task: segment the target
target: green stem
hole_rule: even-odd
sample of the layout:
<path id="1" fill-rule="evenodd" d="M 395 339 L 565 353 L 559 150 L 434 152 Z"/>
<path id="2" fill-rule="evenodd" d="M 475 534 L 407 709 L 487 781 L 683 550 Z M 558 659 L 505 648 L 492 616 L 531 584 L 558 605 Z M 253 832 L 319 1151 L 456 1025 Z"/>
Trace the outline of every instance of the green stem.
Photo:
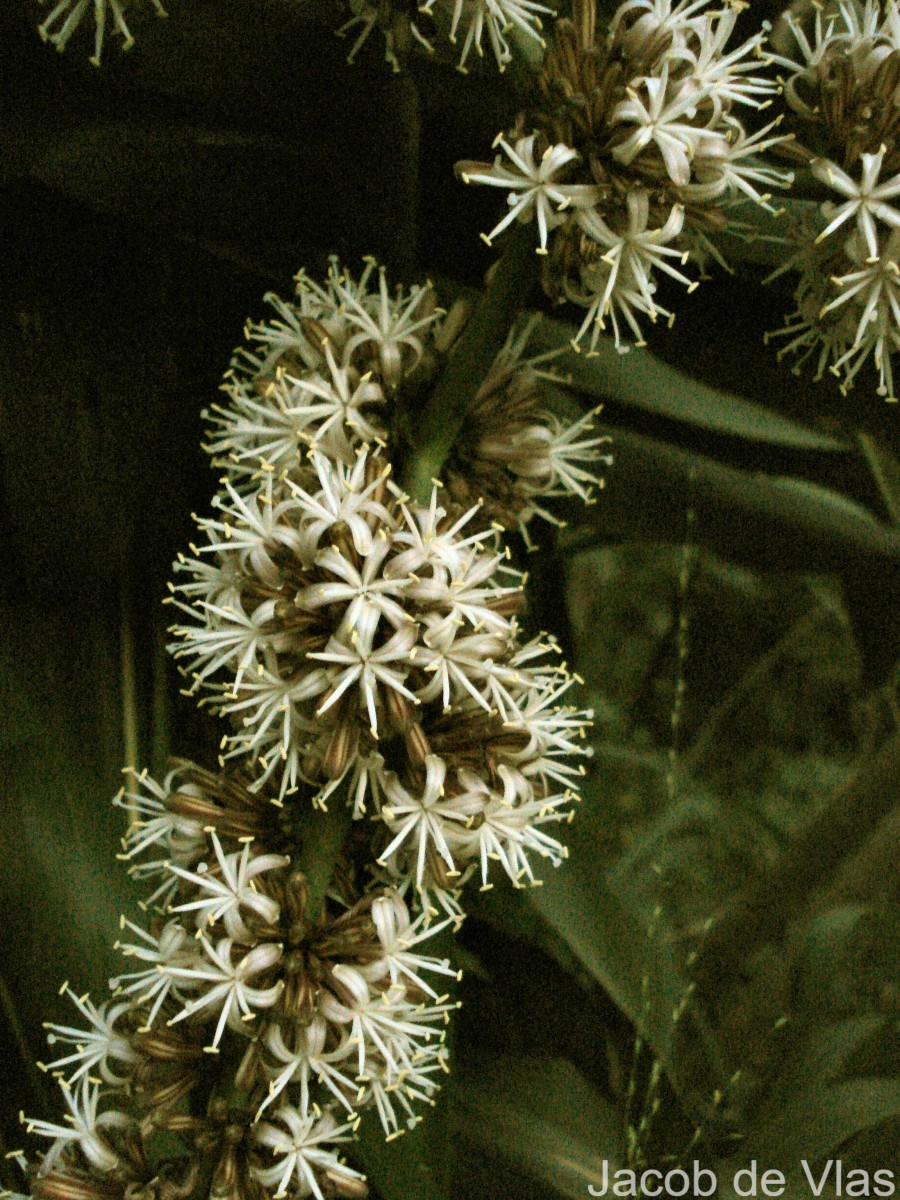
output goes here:
<path id="1" fill-rule="evenodd" d="M 120 656 L 124 766 L 137 771 L 140 756 L 138 737 L 138 707 L 135 656 L 133 608 L 127 585 L 123 582 L 120 589 Z"/>
<path id="2" fill-rule="evenodd" d="M 314 920 L 318 917 L 341 850 L 352 822 L 352 808 L 346 804 L 344 796 L 335 797 L 326 811 L 312 814 L 307 824 L 299 864 L 300 869 L 307 878 L 309 890 L 306 911 L 307 919 Z"/>
<path id="3" fill-rule="evenodd" d="M 402 475 L 402 484 L 415 501 L 427 503 L 434 480 L 438 475 L 463 424 L 467 412 L 480 386 L 504 342 L 515 317 L 522 308 L 537 277 L 540 260 L 535 252 L 533 231 L 530 225 L 518 225 L 507 238 L 504 250 L 443 373 L 422 412 L 415 416 L 416 444 L 410 448 Z"/>
<path id="4" fill-rule="evenodd" d="M 193 1115 L 204 1117 L 211 1113 L 215 1102 L 224 1102 L 229 1111 L 239 1095 L 235 1088 L 235 1076 L 250 1044 L 246 1038 L 229 1030 L 222 1041 L 219 1053 L 207 1061 L 207 1087 L 192 1092 L 191 1105 Z M 196 1150 L 192 1156 L 194 1175 L 187 1200 L 207 1200 L 220 1159 L 219 1146 L 214 1143 L 204 1150 Z"/>

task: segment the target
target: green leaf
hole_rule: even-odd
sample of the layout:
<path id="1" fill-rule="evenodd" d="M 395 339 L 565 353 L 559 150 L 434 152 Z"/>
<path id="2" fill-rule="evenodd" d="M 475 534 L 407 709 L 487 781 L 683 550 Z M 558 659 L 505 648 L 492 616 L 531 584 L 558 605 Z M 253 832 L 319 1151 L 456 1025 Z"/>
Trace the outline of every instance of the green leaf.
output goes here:
<path id="1" fill-rule="evenodd" d="M 886 511 L 894 525 L 900 526 L 900 458 L 890 446 L 866 432 L 860 432 L 857 436 L 857 443 L 868 464 L 874 480 L 879 489 Z"/>
<path id="2" fill-rule="evenodd" d="M 265 270 L 273 280 L 283 274 L 283 260 L 290 255 L 298 267 L 316 246 L 338 248 L 345 222 L 363 219 L 357 211 L 351 163 L 322 155 L 315 174 L 304 172 L 305 150 L 270 135 L 166 124 L 147 116 L 139 119 L 86 122 L 67 132 L 32 167 L 32 176 L 92 209 L 161 226 L 171 235 L 254 270 Z M 203 222 L 198 224 L 196 213 L 203 212 Z"/>
<path id="3" fill-rule="evenodd" d="M 734 826 L 720 800 L 699 790 L 693 780 L 678 781 L 683 798 L 666 808 L 647 832 L 609 866 L 602 849 L 611 815 L 603 810 L 596 771 L 587 782 L 586 795 L 567 836 L 570 857 L 561 869 L 545 878 L 544 886 L 529 893 L 536 907 L 634 1025 L 690 1108 L 727 1082 L 726 1054 L 703 1009 L 692 1003 L 690 957 L 712 914 L 721 911 L 729 899 L 757 880 L 754 843 L 743 823 Z"/>
<path id="4" fill-rule="evenodd" d="M 598 341 L 596 354 L 568 352 L 555 361 L 556 370 L 570 378 L 572 386 L 593 397 L 608 398 L 672 419 L 724 434 L 794 449 L 835 452 L 847 449 L 844 443 L 735 394 L 722 392 L 696 380 L 656 358 L 647 349 L 639 348 L 620 355 L 611 340 L 603 338 Z M 569 347 L 575 327 L 544 317 L 537 325 L 530 344 L 537 352 Z"/>
<path id="5" fill-rule="evenodd" d="M 388 1142 L 375 1113 L 370 1111 L 364 1115 L 359 1132 L 359 1149 L 363 1159 L 367 1176 L 386 1200 L 449 1200 L 453 1194 L 450 1185 L 450 1162 L 451 1146 L 446 1136 L 446 1119 L 447 1096 L 441 1096 L 434 1110 L 425 1110 L 421 1121 L 414 1129 Z"/>
<path id="6" fill-rule="evenodd" d="M 467 895 L 467 916 L 484 922 L 508 937 L 528 943 L 554 959 L 564 972 L 571 975 L 584 970 L 580 959 L 532 901 L 536 894 L 525 890 L 506 887 L 497 887 L 484 892 L 476 889 Z M 459 963 L 466 970 L 464 962 Z"/>
<path id="7" fill-rule="evenodd" d="M 797 478 L 774 477 L 770 479 L 772 487 L 783 495 L 786 503 L 788 497 L 792 495 L 802 500 L 808 500 L 824 511 L 828 511 L 833 515 L 835 524 L 850 527 L 855 526 L 861 528 L 866 525 L 873 530 L 885 528 L 864 505 L 834 490 L 811 481 Z"/>
<path id="8" fill-rule="evenodd" d="M 621 1149 L 621 1120 L 615 1109 L 570 1063 L 562 1059 L 540 1056 L 520 1058 L 506 1056 L 481 1062 L 477 1075 L 454 1080 L 451 1116 L 457 1135 L 492 1155 L 498 1155 L 562 1195 L 577 1200 L 584 1200 L 588 1186 L 601 1187 L 603 1159 L 607 1160 L 610 1172 L 617 1170 Z"/>
<path id="9" fill-rule="evenodd" d="M 900 1112 L 900 1079 L 844 1078 L 850 1059 L 886 1022 L 879 1016 L 851 1018 L 824 1029 L 797 1032 L 791 1037 L 780 1075 L 748 1126 L 741 1156 L 792 1170 L 802 1157 L 812 1162 L 835 1152 L 848 1138 Z"/>
<path id="10" fill-rule="evenodd" d="M 800 1163 L 806 1159 L 815 1180 L 821 1178 L 827 1158 L 842 1158 L 841 1149 L 848 1140 L 900 1114 L 900 1078 L 848 1078 L 851 1058 L 887 1025 L 881 1017 L 855 1017 L 826 1028 L 800 1029 L 788 1033 L 781 1060 L 783 1066 L 775 1082 L 765 1090 L 764 1099 L 745 1125 L 740 1154 L 714 1165 L 721 1184 L 720 1196 L 731 1198 L 738 1195 L 732 1185 L 736 1171 L 748 1168 L 754 1159 L 758 1165 L 757 1177 L 766 1169 L 780 1170 L 787 1180 L 783 1200 L 808 1199 L 812 1190 Z M 824 1194 L 834 1195 L 835 1171 L 832 1167 Z"/>
<path id="11" fill-rule="evenodd" d="M 615 460 L 604 492 L 590 508 L 576 503 L 559 506 L 574 527 L 591 524 L 605 537 L 621 541 L 681 543 L 685 535 L 685 512 L 693 510 L 692 539 L 728 559 L 758 568 L 794 571 L 838 571 L 853 575 L 879 567 L 895 572 L 900 561 L 900 536 L 896 530 L 873 519 L 871 515 L 837 492 L 794 481 L 784 482 L 761 474 L 723 465 L 713 459 L 627 430 L 597 425 L 597 432 L 612 435 Z"/>
<path id="12" fill-rule="evenodd" d="M 32 1112 L 45 1095 L 45 1078 L 35 1071 L 34 1062 L 46 1054 L 41 1019 L 69 1017 L 68 1004 L 57 997 L 58 986 L 68 978 L 75 990 L 102 995 L 119 962 L 112 948 L 121 911 L 134 915 L 137 897 L 129 886 L 124 866 L 116 861 L 123 815 L 109 803 L 121 782 L 122 751 L 117 626 L 82 592 L 84 620 L 73 619 L 71 608 L 32 593 L 27 604 L 0 596 L 0 614 L 6 634 L 0 647 L 0 754 L 5 802 L 0 810 L 0 838 L 14 853 L 3 856 L 0 888 L 7 951 L 3 963 L 4 1008 L 24 1061 L 8 1074 L 16 1080 L 17 1106 Z"/>
<path id="13" fill-rule="evenodd" d="M 92 118 L 50 140 L 42 139 L 30 169 L 32 176 L 95 209 L 146 222 L 165 237 L 176 237 L 276 279 L 310 263 L 312 255 L 373 253 L 396 268 L 411 272 L 416 239 L 419 118 L 415 87 L 408 75 L 354 70 L 345 63 L 349 46 L 334 35 L 334 26 L 319 0 L 276 6 L 219 0 L 173 7 L 170 21 L 143 20 L 133 55 L 117 56 L 112 45 L 100 73 L 83 64 L 75 41 L 61 66 L 75 98 Z M 317 102 L 298 104 L 298 87 Z M 327 24 L 310 27 L 310 15 Z M 160 112 L 176 113 L 175 120 L 161 118 Z"/>
<path id="14" fill-rule="evenodd" d="M 623 871 L 608 872 L 601 851 L 607 821 L 600 798 L 588 779 L 583 800 L 567 836 L 569 858 L 559 870 L 546 875 L 542 886 L 528 893 L 544 919 L 555 929 L 591 976 L 602 985 L 619 1008 L 629 1017 L 665 1064 L 670 1062 L 673 1027 L 672 1016 L 686 988 L 683 959 L 665 936 L 651 906 L 649 912 L 632 879 L 626 880 Z"/>
<path id="15" fill-rule="evenodd" d="M 848 904 L 819 913 L 809 923 L 804 932 L 798 964 L 795 968 L 795 985 L 796 1005 L 799 1010 L 822 1015 L 830 1011 L 850 1008 L 853 1002 L 854 950 L 861 941 L 861 926 L 867 911 L 862 905 Z"/>

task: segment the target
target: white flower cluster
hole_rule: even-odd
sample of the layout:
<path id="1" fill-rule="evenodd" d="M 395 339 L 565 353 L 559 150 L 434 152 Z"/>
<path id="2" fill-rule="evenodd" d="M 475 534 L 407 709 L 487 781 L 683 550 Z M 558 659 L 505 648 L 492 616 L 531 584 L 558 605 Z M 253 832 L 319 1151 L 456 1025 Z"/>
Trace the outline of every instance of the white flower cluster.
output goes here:
<path id="1" fill-rule="evenodd" d="M 353 468 L 360 450 L 374 445 L 391 459 L 395 452 L 393 427 L 401 410 L 414 408 L 459 334 L 459 324 L 444 318 L 430 284 L 390 293 L 384 271 L 371 258 L 356 281 L 332 259 L 325 287 L 301 273 L 293 301 L 267 296 L 276 316 L 271 322 L 250 323 L 246 331 L 250 345 L 237 351 L 223 387 L 229 401 L 204 413 L 211 429 L 206 448 L 233 488 L 241 492 L 259 489 L 262 474 L 288 474 L 292 483 L 313 491 L 320 487 L 313 456 Z M 607 438 L 585 436 L 591 429 L 592 413 L 571 424 L 548 412 L 542 400 L 542 381 L 552 377 L 539 366 L 549 355 L 527 358 L 527 346 L 537 318 L 527 319 L 513 330 L 472 400 L 464 428 L 441 477 L 453 499 L 465 509 L 480 501 L 486 523 L 517 528 L 526 537 L 533 516 L 556 520 L 543 502 L 552 497 L 575 496 L 589 502 L 593 487 L 602 485 L 595 468 L 611 460 L 600 451 Z"/>
<path id="2" fill-rule="evenodd" d="M 43 1068 L 60 1076 L 70 1124 L 28 1120 L 28 1131 L 52 1139 L 35 1182 L 35 1197 L 93 1196 L 99 1179 L 105 1197 L 111 1187 L 148 1183 L 147 1139 L 156 1128 L 222 1141 L 218 1170 L 238 1169 L 272 1196 L 365 1195 L 361 1175 L 338 1158 L 339 1146 L 353 1137 L 359 1110 L 373 1106 L 389 1139 L 417 1123 L 416 1104 L 431 1103 L 447 1065 L 443 1029 L 455 1005 L 435 989 L 429 977 L 456 977 L 447 961 L 420 952 L 421 944 L 445 927 L 411 920 L 403 899 L 392 888 L 370 891 L 350 907 L 330 899 L 330 914 L 315 923 L 305 919 L 306 881 L 285 855 L 258 849 L 253 838 L 233 836 L 253 812 L 270 824 L 271 805 L 243 789 L 234 777 L 216 777 L 184 763 L 159 784 L 141 774 L 119 800 L 136 820 L 126 840 L 126 857 L 146 860 L 146 875 L 165 873 L 171 880 L 166 906 L 147 931 L 122 918 L 127 939 L 116 947 L 138 967 L 111 980 L 114 1002 L 97 1005 L 65 988 L 88 1028 L 48 1023 L 48 1040 L 66 1051 Z M 186 1125 L 178 1101 L 202 1084 L 204 1053 L 220 1053 L 229 1030 L 238 1040 L 244 1117 L 209 1106 L 206 1119 Z M 153 1119 L 140 1124 L 127 1114 L 127 1097 L 136 1098 Z M 194 814 L 201 812 L 215 822 L 201 829 Z M 240 1159 L 228 1159 L 239 1144 Z"/>
<path id="3" fill-rule="evenodd" d="M 514 58 L 509 36 L 524 37 L 543 46 L 541 16 L 553 16 L 555 10 L 535 0 L 425 0 L 417 5 L 417 14 L 435 19 L 439 35 L 446 36 L 453 47 L 463 38 L 458 67 L 464 74 L 472 51 L 480 60 L 485 54 L 483 43 L 486 34 L 490 49 L 499 71 L 503 72 Z M 401 57 L 413 41 L 432 53 L 434 49 L 431 30 L 427 37 L 420 27 L 421 21 L 411 19 L 406 5 L 383 0 L 350 0 L 351 18 L 338 32 L 342 35 L 358 26 L 360 31 L 347 59 L 352 62 L 374 29 L 379 26 L 385 38 L 385 58 L 395 71 L 401 70 Z"/>
<path id="4" fill-rule="evenodd" d="M 533 878 L 530 853 L 559 861 L 565 851 L 542 827 L 565 818 L 579 770 L 565 760 L 584 751 L 581 739 L 588 716 L 559 705 L 572 679 L 548 657 L 555 647 L 538 639 L 523 645 L 516 613 L 521 603 L 521 582 L 498 545 L 498 530 L 481 525 L 482 503 L 462 511 L 443 499 L 437 484 L 428 506 L 413 504 L 392 480 L 388 454 L 392 409 L 405 384 L 427 368 L 439 319 L 429 288 L 390 296 L 381 272 L 377 290 L 367 290 L 375 268 L 371 263 L 357 284 L 333 270 L 326 290 L 301 277 L 297 304 L 275 301 L 278 321 L 248 329 L 253 347 L 238 353 L 227 386 L 231 403 L 211 411 L 210 451 L 226 471 L 215 517 L 198 520 L 204 539 L 177 563 L 172 601 L 190 620 L 174 627 L 173 652 L 209 703 L 233 725 L 222 744 L 224 759 L 251 763 L 255 790 L 274 785 L 281 800 L 300 790 L 323 808 L 334 793 L 349 791 L 356 818 L 369 812 L 384 825 L 377 858 L 399 888 L 432 892 L 447 911 L 460 915 L 454 895 L 469 865 L 479 862 L 487 886 L 489 859 L 498 859 L 515 882 Z M 478 440 L 493 472 L 525 481 L 517 494 L 530 516 L 537 495 L 586 491 L 599 440 L 579 438 L 584 425 L 531 421 L 503 446 L 501 393 L 515 374 L 516 345 L 509 343 L 482 392 L 494 418 L 483 413 Z"/>
<path id="5" fill-rule="evenodd" d="M 900 9 L 896 0 L 844 0 L 816 13 L 813 28 L 807 33 L 789 13 L 786 19 L 797 43 L 797 59 L 774 58 L 785 69 L 784 92 L 795 133 L 798 154 L 805 155 L 815 179 L 835 197 L 820 205 L 821 222 L 798 232 L 799 245 L 795 256 L 775 274 L 799 270 L 795 312 L 778 335 L 790 337 L 780 353 L 800 352 L 799 366 L 811 355 L 817 355 L 817 378 L 829 370 L 841 379 L 844 392 L 852 386 L 863 364 L 872 359 L 879 375 L 878 394 L 896 400 L 891 357 L 900 347 L 900 210 L 900 151 L 897 140 L 900 124 L 895 100 L 900 62 Z"/>
<path id="6" fill-rule="evenodd" d="M 89 61 L 96 66 L 100 66 L 108 19 L 112 19 L 114 31 L 123 38 L 123 50 L 129 50 L 135 43 L 125 18 L 125 12 L 132 6 L 133 0 L 58 0 L 45 20 L 39 27 L 39 33 L 44 40 L 52 43 L 61 52 L 65 49 L 71 37 L 89 11 L 93 10 L 95 25 L 94 53 Z M 160 0 L 150 0 L 158 16 L 163 17 L 167 15 Z"/>
<path id="7" fill-rule="evenodd" d="M 350 18 L 337 32 L 342 36 L 352 30 L 358 33 L 347 58 L 351 64 L 375 28 L 380 28 L 385 39 L 385 59 L 397 73 L 412 43 L 434 53 L 434 33 L 431 28 L 422 29 L 423 19 L 435 21 L 438 35 L 455 47 L 462 40 L 458 68 L 465 74 L 472 54 L 480 60 L 485 56 L 485 38 L 499 70 L 503 72 L 513 59 L 510 37 L 514 34 L 544 46 L 541 17 L 554 16 L 554 9 L 536 0 L 424 0 L 422 4 L 411 5 L 393 0 L 349 0 Z M 141 0 L 58 0 L 39 28 L 40 36 L 62 52 L 88 13 L 93 12 L 95 28 L 92 64 L 100 66 L 108 21 L 112 21 L 114 31 L 123 38 L 123 51 L 134 46 L 134 39 L 125 18 L 128 9 L 140 5 Z M 148 0 L 161 18 L 167 15 L 161 0 Z"/>
<path id="8" fill-rule="evenodd" d="M 719 257 L 709 236 L 726 226 L 725 207 L 737 197 L 768 207 L 771 188 L 787 186 L 791 176 L 764 164 L 758 156 L 781 140 L 774 122 L 751 135 L 734 109 L 738 107 L 765 108 L 778 85 L 759 72 L 763 32 L 727 50 L 740 5 L 713 5 L 711 0 L 624 0 L 605 34 L 597 28 L 593 0 L 576 0 L 572 21 L 558 21 L 552 45 L 541 71 L 542 107 L 521 114 L 514 132 L 494 143 L 503 152 L 491 163 L 463 162 L 456 167 L 463 181 L 499 187 L 507 192 L 508 211 L 486 238 L 490 241 L 515 221 L 537 224 L 538 253 L 545 255 L 544 286 L 553 299 L 571 301 L 587 310 L 575 343 L 587 340 L 592 350 L 609 322 L 618 349 L 625 351 L 629 335 L 642 344 L 641 321 L 673 316 L 657 299 L 657 280 L 660 272 L 691 288 L 697 286 L 680 270 L 694 257 L 702 267 L 708 255 Z"/>

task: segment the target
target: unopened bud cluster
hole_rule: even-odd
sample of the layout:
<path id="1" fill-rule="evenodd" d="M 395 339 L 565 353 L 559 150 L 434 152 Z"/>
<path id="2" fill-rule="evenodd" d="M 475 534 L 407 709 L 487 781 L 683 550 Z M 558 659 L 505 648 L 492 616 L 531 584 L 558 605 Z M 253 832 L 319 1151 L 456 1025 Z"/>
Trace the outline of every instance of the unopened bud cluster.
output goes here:
<path id="1" fill-rule="evenodd" d="M 134 775 L 117 801 L 131 819 L 121 856 L 148 890 L 146 927 L 123 919 L 120 949 L 131 967 L 112 981 L 112 1002 L 98 1004 L 65 988 L 88 1027 L 49 1025 L 50 1042 L 64 1051 L 46 1065 L 62 1082 L 69 1124 L 29 1119 L 29 1130 L 52 1140 L 32 1183 L 36 1200 L 111 1200 L 362 1196 L 365 1180 L 339 1156 L 365 1108 L 374 1109 L 389 1139 L 416 1123 L 448 1067 L 442 1032 L 455 1003 L 439 987 L 457 973 L 425 945 L 462 920 L 461 887 L 473 872 L 487 888 L 493 861 L 519 886 L 535 882 L 535 858 L 559 864 L 567 851 L 548 830 L 571 816 L 590 715 L 563 702 L 572 681 L 551 640 L 521 636 L 522 579 L 499 544 L 504 522 L 524 531 L 550 495 L 589 496 L 604 439 L 588 436 L 589 417 L 569 425 L 543 408 L 540 361 L 523 357 L 533 323 L 515 328 L 471 400 L 471 417 L 427 503 L 415 503 L 393 479 L 395 459 L 465 325 L 461 309 L 444 316 L 429 285 L 392 292 L 375 262 L 356 281 L 333 263 L 324 286 L 301 275 L 294 300 L 271 299 L 276 319 L 251 326 L 224 382 L 225 401 L 207 411 L 208 452 L 224 473 L 212 516 L 198 518 L 201 538 L 178 562 L 170 602 L 184 615 L 171 647 L 196 692 L 228 722 L 218 772 L 177 761 L 164 781 Z M 316 884 L 317 821 L 340 832 Z M 182 1152 L 161 1150 L 174 1137 Z"/>
<path id="2" fill-rule="evenodd" d="M 456 169 L 464 181 L 499 187 L 507 191 L 509 210 L 487 237 L 492 240 L 514 221 L 535 224 L 538 253 L 544 254 L 543 287 L 551 299 L 579 304 L 587 312 L 574 341 L 594 347 L 609 324 L 618 349 L 626 350 L 629 337 L 641 344 L 641 321 L 673 316 L 656 298 L 660 272 L 692 289 L 696 285 L 683 271 L 691 259 L 702 269 L 710 257 L 719 258 L 712 239 L 730 224 L 726 208 L 738 196 L 768 206 L 771 188 L 788 185 L 791 175 L 765 165 L 757 156 L 781 140 L 772 123 L 750 134 L 739 115 L 740 107 L 762 109 L 777 90 L 777 82 L 764 73 L 763 32 L 729 50 L 739 7 L 700 0 L 624 0 L 606 29 L 600 24 L 594 0 L 575 0 L 572 19 L 559 20 L 538 77 L 540 102 L 522 112 L 513 129 L 496 140 L 500 153 L 493 163 L 462 161 Z"/>
<path id="3" fill-rule="evenodd" d="M 813 355 L 819 378 L 828 369 L 842 380 L 843 390 L 850 388 L 864 363 L 873 361 L 879 377 L 879 394 L 896 399 L 891 357 L 900 347 L 900 209 L 895 203 L 900 194 L 900 8 L 895 0 L 844 0 L 817 9 L 810 29 L 788 14 L 786 19 L 796 44 L 796 57 L 776 57 L 784 73 L 784 94 L 793 138 L 789 151 L 833 197 L 820 205 L 819 219 L 796 231 L 796 254 L 778 273 L 797 269 L 796 310 L 779 334 L 789 338 L 782 352 L 800 352 L 800 364 Z"/>

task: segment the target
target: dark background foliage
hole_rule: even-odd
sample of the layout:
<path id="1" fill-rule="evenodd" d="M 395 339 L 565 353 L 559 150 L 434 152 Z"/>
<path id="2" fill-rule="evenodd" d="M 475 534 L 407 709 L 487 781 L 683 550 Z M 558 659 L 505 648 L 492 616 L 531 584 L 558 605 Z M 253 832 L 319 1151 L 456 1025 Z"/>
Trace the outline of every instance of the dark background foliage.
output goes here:
<path id="1" fill-rule="evenodd" d="M 721 1179 L 750 1157 L 795 1173 L 802 1156 L 890 1166 L 900 1119 L 896 863 L 900 772 L 896 663 L 900 641 L 900 444 L 895 413 L 864 379 L 852 395 L 794 376 L 761 340 L 791 306 L 788 286 L 766 287 L 759 246 L 733 244 L 736 277 L 718 273 L 690 297 L 674 294 L 675 328 L 652 330 L 649 352 L 571 361 L 570 405 L 602 401 L 616 456 L 605 493 L 531 559 L 531 620 L 558 633 L 596 711 L 595 756 L 565 867 L 528 896 L 502 888 L 470 897 L 474 911 L 453 951 L 467 970 L 454 1036 L 455 1076 L 417 1133 L 387 1147 L 368 1129 L 362 1157 L 385 1198 L 584 1195 L 603 1158 L 628 1162 L 629 1128 L 650 1160 L 686 1152 L 721 1165 Z M 7 0 L 0 10 L 0 529 L 3 537 L 0 768 L 2 783 L 2 1135 L 5 1150 L 22 1143 L 16 1113 L 53 1114 L 53 1088 L 39 1070 L 43 1018 L 61 1016 L 60 982 L 102 994 L 118 915 L 136 905 L 115 860 L 120 815 L 108 805 L 126 757 L 160 769 L 168 752 L 201 753 L 214 733 L 183 699 L 165 659 L 163 598 L 169 565 L 214 486 L 200 448 L 200 409 L 212 399 L 247 315 L 261 316 L 264 291 L 288 292 L 298 267 L 321 273 L 331 252 L 355 269 L 364 253 L 378 256 L 398 281 L 433 276 L 444 289 L 478 285 L 492 257 L 477 235 L 495 221 L 495 195 L 467 191 L 452 178 L 456 158 L 488 156 L 493 135 L 513 117 L 522 80 L 485 69 L 463 79 L 448 61 L 416 59 L 400 77 L 385 69 L 377 35 L 348 68 L 339 7 L 284 0 L 172 0 L 170 20 L 136 19 L 137 47 L 125 57 L 110 43 L 100 72 L 89 66 L 81 38 L 60 58 L 37 40 L 32 0 Z M 761 2 L 742 17 L 748 29 L 780 7 Z M 550 345 L 568 334 L 548 321 L 540 332 Z"/>

